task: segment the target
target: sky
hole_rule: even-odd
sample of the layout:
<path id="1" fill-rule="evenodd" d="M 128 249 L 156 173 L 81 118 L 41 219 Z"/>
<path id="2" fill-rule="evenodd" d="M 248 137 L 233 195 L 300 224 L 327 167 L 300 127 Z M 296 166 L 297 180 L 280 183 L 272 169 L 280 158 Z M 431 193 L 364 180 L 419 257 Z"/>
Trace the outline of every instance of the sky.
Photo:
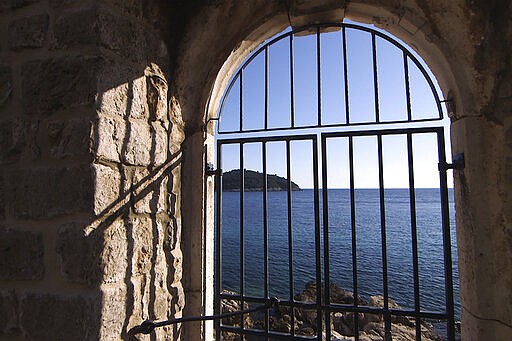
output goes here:
<path id="1" fill-rule="evenodd" d="M 341 31 L 322 33 L 320 37 L 320 108 L 323 125 L 346 124 L 347 105 L 345 95 L 345 87 L 348 83 L 348 109 L 351 123 L 366 123 L 375 121 L 376 112 L 372 44 L 370 33 L 354 29 L 346 29 L 347 80 L 344 75 L 344 57 Z M 244 68 L 242 78 L 234 78 L 232 87 L 228 88 L 220 113 L 220 132 L 237 131 L 240 125 L 239 116 L 242 108 L 244 130 L 263 129 L 265 116 L 265 53 L 261 52 Z M 294 36 L 293 67 L 293 103 L 296 127 L 317 125 L 318 117 L 317 35 Z M 405 120 L 407 116 L 406 92 L 403 54 L 401 50 L 384 39 L 377 37 L 375 41 L 377 69 L 378 108 L 381 121 Z M 292 100 L 289 39 L 285 38 L 268 47 L 268 128 L 290 127 Z M 419 188 L 439 187 L 437 144 L 435 134 L 416 134 L 412 139 L 415 179 L 415 186 Z M 408 188 L 407 140 L 405 136 L 391 135 L 382 137 L 384 187 L 389 188 Z M 379 188 L 379 177 L 377 140 L 375 136 L 353 138 L 354 166 L 354 182 L 356 188 Z M 412 119 L 427 119 L 439 116 L 434 96 L 422 73 L 412 60 L 408 61 Z M 349 188 L 349 142 L 347 137 L 335 137 L 327 140 L 326 160 L 329 188 Z M 291 141 L 291 179 L 303 188 L 313 188 L 313 146 L 311 140 Z M 286 177 L 286 144 L 282 142 L 268 142 L 267 147 L 267 173 Z M 262 143 L 249 143 L 244 145 L 244 168 L 262 172 Z M 328 131 L 346 131 L 409 127 L 403 123 L 388 125 L 363 125 L 323 129 L 310 129 L 294 130 L 293 134 L 317 134 Z M 238 144 L 222 146 L 222 171 L 241 168 L 239 158 L 240 152 Z M 443 121 L 414 123 L 412 127 L 444 125 L 447 142 L 449 121 L 446 117 Z M 217 139 L 244 136 L 243 135 L 217 135 Z M 259 135 L 277 135 L 290 132 L 274 132 Z M 242 84 L 242 101 L 240 101 L 240 80 Z M 426 64 L 422 62 L 423 67 L 430 73 Z M 318 172 L 322 174 L 320 161 Z M 439 86 L 435 83 L 440 98 Z M 322 155 L 320 148 L 317 156 Z"/>

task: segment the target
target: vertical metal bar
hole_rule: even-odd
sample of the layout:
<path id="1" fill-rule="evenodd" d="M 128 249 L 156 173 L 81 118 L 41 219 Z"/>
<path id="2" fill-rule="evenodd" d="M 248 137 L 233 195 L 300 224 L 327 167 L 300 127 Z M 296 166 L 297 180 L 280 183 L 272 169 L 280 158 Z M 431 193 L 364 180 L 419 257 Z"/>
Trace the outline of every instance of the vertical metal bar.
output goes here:
<path id="1" fill-rule="evenodd" d="M 411 222 L 412 251 L 413 263 L 414 296 L 415 308 L 415 313 L 420 314 L 420 301 L 419 278 L 419 270 L 417 230 L 416 207 L 414 173 L 414 160 L 413 155 L 412 134 L 408 132 L 407 137 L 408 167 L 409 183 L 410 216 Z M 421 341 L 421 320 L 418 316 L 415 321 L 416 331 L 416 340 Z"/>
<path id="2" fill-rule="evenodd" d="M 350 113 L 349 96 L 349 92 L 348 69 L 347 52 L 346 33 L 346 28 L 347 27 L 343 26 L 342 31 L 342 36 L 343 54 L 344 80 L 345 110 L 346 120 L 346 124 L 350 124 Z"/>
<path id="3" fill-rule="evenodd" d="M 380 121 L 379 101 L 378 80 L 378 69 L 377 62 L 376 41 L 376 37 L 375 33 L 372 32 L 371 37 L 372 35 L 372 45 L 373 67 L 374 88 L 375 112 L 375 122 L 379 123 Z"/>
<path id="4" fill-rule="evenodd" d="M 265 46 L 265 105 L 264 112 L 265 110 L 264 116 L 265 114 L 264 122 L 264 126 L 265 130 L 268 129 L 268 122 L 269 92 L 269 50 L 268 46 L 269 45 Z"/>
<path id="5" fill-rule="evenodd" d="M 445 283 L 445 295 L 447 318 L 447 334 L 448 340 L 455 340 L 454 308 L 453 293 L 453 286 L 452 267 L 450 226 L 449 215 L 447 177 L 446 169 L 440 169 L 440 188 L 442 216 L 443 239 L 444 251 Z M 444 164 L 446 163 L 445 149 L 444 128 L 440 127 L 437 132 L 438 142 L 438 147 L 439 163 Z"/>
<path id="6" fill-rule="evenodd" d="M 330 270 L 329 247 L 329 227 L 328 214 L 329 210 L 328 205 L 328 185 L 327 179 L 328 175 L 327 166 L 327 144 L 326 137 L 322 134 L 321 148 L 322 154 L 322 185 L 323 207 L 323 227 L 324 249 L 324 272 L 325 276 L 324 305 L 329 307 L 331 303 L 330 298 Z M 325 314 L 326 340 L 331 340 L 330 315 L 329 309 L 326 309 Z"/>
<path id="7" fill-rule="evenodd" d="M 316 37 L 317 43 L 317 125 L 320 126 L 322 125 L 322 118 L 321 97 L 321 43 L 320 30 L 320 26 L 318 26 L 317 29 Z"/>
<path id="8" fill-rule="evenodd" d="M 295 128 L 295 109 L 294 100 L 295 96 L 294 83 L 294 52 L 293 33 L 291 33 L 290 36 L 289 44 L 290 64 L 290 98 L 291 104 L 290 108 L 291 114 L 291 128 Z"/>
<path id="9" fill-rule="evenodd" d="M 353 284 L 354 300 L 354 306 L 357 307 L 359 302 L 358 301 L 359 296 L 358 293 L 357 260 L 357 250 L 356 227 L 356 217 L 355 194 L 354 167 L 354 165 L 353 136 L 348 136 L 349 160 L 350 186 L 350 196 L 351 218 L 352 251 Z M 354 317 L 354 321 L 355 341 L 359 341 L 359 327 L 358 318 L 359 314 L 355 312 Z"/>
<path id="10" fill-rule="evenodd" d="M 243 130 L 243 69 L 241 69 L 239 73 L 240 75 L 239 81 L 240 79 L 239 88 L 239 107 L 240 105 L 239 112 L 239 132 L 242 132 Z"/>
<path id="11" fill-rule="evenodd" d="M 264 294 L 265 298 L 269 299 L 269 277 L 268 254 L 268 204 L 267 171 L 267 157 L 266 142 L 262 142 L 262 152 L 263 174 L 263 222 L 264 244 Z M 267 341 L 268 341 L 269 323 L 269 315 L 268 310 L 265 310 L 265 337 Z"/>
<path id="12" fill-rule="evenodd" d="M 295 325 L 294 298 L 294 291 L 293 268 L 293 239 L 292 208 L 291 178 L 291 159 L 290 140 L 286 140 L 286 153 L 287 175 L 287 193 L 288 215 L 288 247 L 289 269 L 289 298 L 291 305 L 292 312 L 291 313 L 291 333 L 293 337 L 295 334 L 294 329 Z"/>
<path id="13" fill-rule="evenodd" d="M 382 249 L 383 279 L 384 312 L 385 332 L 385 341 L 391 341 L 391 321 L 388 302 L 389 298 L 388 293 L 388 282 L 387 259 L 386 225 L 385 205 L 384 174 L 382 144 L 382 135 L 378 133 L 377 138 L 378 155 L 379 177 L 380 214 L 381 232 L 381 245 Z"/>
<path id="14" fill-rule="evenodd" d="M 313 157 L 313 173 L 314 195 L 315 229 L 315 249 L 316 271 L 316 286 L 317 322 L 317 335 L 319 341 L 322 337 L 322 327 L 323 323 L 322 312 L 322 284 L 321 261 L 321 240 L 320 215 L 319 192 L 318 169 L 318 144 L 316 136 L 312 139 Z M 327 282 L 325 290 L 329 290 Z"/>
<path id="15" fill-rule="evenodd" d="M 408 60 L 406 51 L 403 51 L 404 70 L 405 86 L 406 94 L 407 114 L 407 119 L 408 121 L 412 121 L 412 109 L 411 105 L 410 84 L 409 75 Z"/>
<path id="16" fill-rule="evenodd" d="M 222 174 L 217 174 L 216 179 L 217 193 L 217 204 L 216 211 L 217 217 L 216 222 L 217 226 L 216 235 L 216 255 L 215 294 L 215 314 L 221 314 L 221 301 L 220 294 L 222 290 L 222 227 Z M 217 141 L 217 166 L 220 170 L 222 165 L 221 143 Z M 220 320 L 215 320 L 216 340 L 221 340 Z"/>
<path id="17" fill-rule="evenodd" d="M 244 153 L 244 143 L 241 141 L 239 149 L 240 177 L 240 237 L 239 241 L 240 253 L 240 297 L 240 307 L 244 308 L 244 282 L 245 272 L 244 261 L 245 257 L 244 252 L 244 227 L 244 216 L 245 182 Z M 244 329 L 244 317 L 242 314 L 240 317 L 240 323 L 241 329 Z"/>

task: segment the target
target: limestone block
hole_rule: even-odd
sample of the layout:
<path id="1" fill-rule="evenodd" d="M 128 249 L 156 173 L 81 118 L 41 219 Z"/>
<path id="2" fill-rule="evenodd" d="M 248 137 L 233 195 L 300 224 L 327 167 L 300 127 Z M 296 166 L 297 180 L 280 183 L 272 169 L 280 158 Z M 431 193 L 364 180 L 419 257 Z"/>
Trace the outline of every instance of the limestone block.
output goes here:
<path id="1" fill-rule="evenodd" d="M 127 330 L 123 330 L 127 308 L 128 308 L 130 303 L 133 304 L 133 292 L 129 292 L 124 284 L 118 285 L 119 284 L 111 285 L 101 285 L 102 298 L 101 325 L 99 333 L 100 335 L 99 340 L 116 340 L 121 339 L 121 335 L 125 335 L 127 331 L 133 326 L 128 327 Z"/>
<path id="2" fill-rule="evenodd" d="M 129 133 L 126 139 L 126 149 L 123 150 L 123 158 L 125 162 L 131 165 L 143 166 L 147 166 L 153 163 L 153 160 L 156 158 L 154 141 L 150 127 L 147 121 L 139 120 L 134 120 L 129 123 Z"/>
<path id="3" fill-rule="evenodd" d="M 45 132 L 46 132 L 49 144 L 49 152 L 55 159 L 63 159 L 76 156 L 87 156 L 90 152 L 90 137 L 91 123 L 87 120 L 60 120 L 58 121 L 51 121 L 47 122 Z"/>
<path id="4" fill-rule="evenodd" d="M 138 214 L 153 213 L 153 214 L 165 211 L 166 204 L 165 200 L 166 198 L 166 190 L 167 178 L 162 175 L 150 173 L 146 168 L 139 169 L 139 168 L 133 171 L 131 184 L 132 182 L 131 194 L 134 212 Z"/>
<path id="5" fill-rule="evenodd" d="M 7 164 L 17 162 L 23 159 L 34 160 L 39 158 L 41 154 L 41 151 L 37 141 L 37 136 L 39 129 L 39 120 L 27 120 L 18 119 L 10 121 L 4 121 L 0 123 L 0 164 Z"/>
<path id="6" fill-rule="evenodd" d="M 95 8 L 90 8 L 82 11 L 67 13 L 57 18 L 54 25 L 53 34 L 53 43 L 56 48 L 66 48 L 76 46 L 91 44 L 96 44 L 98 40 L 97 12 Z"/>
<path id="7" fill-rule="evenodd" d="M 10 67 L 6 65 L 0 65 L 0 107 L 7 103 L 11 95 L 13 86 L 12 81 L 12 72 Z"/>
<path id="8" fill-rule="evenodd" d="M 91 285 L 96 285 L 100 283 L 109 283 L 122 282 L 129 273 L 127 257 L 129 238 L 131 244 L 131 233 L 126 228 L 122 220 L 110 221 L 106 220 L 93 231 L 88 234 L 84 233 L 84 224 L 73 223 L 62 225 L 59 229 L 57 240 L 57 252 L 60 256 L 62 273 L 67 280 L 80 283 L 87 283 Z"/>
<path id="9" fill-rule="evenodd" d="M 20 307 L 21 316 L 20 319 L 20 326 L 26 338 L 33 340 L 97 340 L 99 327 L 100 317 L 99 298 L 86 296 L 69 296 L 41 293 L 30 293 L 21 298 Z"/>
<path id="10" fill-rule="evenodd" d="M 136 62 L 144 62 L 145 46 L 142 33 L 143 29 L 133 22 L 132 22 L 121 16 L 115 16 L 109 13 L 103 11 L 98 14 L 98 23 L 100 42 L 101 46 L 112 51 L 121 57 Z"/>
<path id="11" fill-rule="evenodd" d="M 147 82 L 148 101 L 149 111 L 151 120 L 156 121 L 161 121 L 165 123 L 169 121 L 168 114 L 167 94 L 168 88 L 167 82 L 165 79 L 160 69 L 157 65 L 151 65 L 151 69 L 145 71 L 151 75 L 147 77 L 146 84 Z"/>
<path id="12" fill-rule="evenodd" d="M 53 59 L 31 61 L 22 65 L 22 91 L 24 108 L 26 113 L 31 114 L 43 113 L 47 114 L 58 110 L 75 108 L 79 106 L 84 106 L 92 104 L 97 90 L 97 72 L 100 67 L 101 58 L 92 56 L 81 56 L 77 57 L 67 56 Z"/>
<path id="13" fill-rule="evenodd" d="M 0 12 L 3 10 L 23 7 L 29 5 L 33 3 L 39 2 L 42 0 L 4 0 L 0 2 Z"/>
<path id="14" fill-rule="evenodd" d="M 168 150 L 168 140 L 169 138 L 167 130 L 160 122 L 153 122 L 152 124 L 153 142 L 154 146 L 153 148 L 154 152 L 154 156 L 152 156 L 152 161 L 153 165 L 158 165 L 162 164 L 167 160 Z"/>
<path id="15" fill-rule="evenodd" d="M 146 79 L 138 69 L 110 61 L 103 65 L 101 73 L 98 80 L 98 87 L 101 94 L 98 98 L 97 104 L 98 110 L 101 115 L 118 116 L 124 118 L 147 118 Z"/>
<path id="16" fill-rule="evenodd" d="M 131 219 L 131 221 L 133 232 L 133 247 L 132 274 L 137 275 L 149 273 L 152 265 L 153 257 L 155 251 L 158 247 L 160 237 L 156 221 L 147 217 L 136 217 Z"/>
<path id="17" fill-rule="evenodd" d="M 7 187 L 6 188 L 9 194 L 9 200 L 6 204 L 8 212 L 12 215 L 19 218 L 43 218 L 52 217 L 65 214 L 90 213 L 92 211 L 93 195 L 93 179 L 91 167 L 86 165 L 79 166 L 43 169 L 22 169 L 8 173 L 5 178 Z"/>
<path id="18" fill-rule="evenodd" d="M 101 278 L 101 266 L 98 261 L 100 250 L 103 244 L 100 234 L 93 234 L 86 236 L 83 231 L 83 225 L 78 223 L 69 223 L 59 227 L 56 250 L 60 256 L 61 266 L 61 271 L 66 280 L 82 283 L 97 284 Z"/>
<path id="19" fill-rule="evenodd" d="M 115 162 L 121 162 L 121 152 L 124 146 L 125 141 L 126 123 L 118 119 L 103 117 L 97 121 L 94 134 L 95 138 L 94 142 L 96 157 L 102 159 Z"/>
<path id="20" fill-rule="evenodd" d="M 44 263 L 43 261 L 44 249 L 42 237 L 40 233 L 25 231 L 19 231 L 0 226 L 0 280 L 33 280 L 42 279 L 44 275 Z"/>
<path id="21" fill-rule="evenodd" d="M 122 189 L 121 176 L 118 170 L 110 167 L 98 164 L 93 165 L 95 179 L 94 186 L 95 190 L 94 195 L 94 213 L 98 215 L 107 210 L 117 201 L 121 199 L 120 194 Z"/>
<path id="22" fill-rule="evenodd" d="M 3 334 L 9 334 L 13 332 L 18 329 L 17 302 L 16 296 L 14 290 L 0 290 L 0 336 Z"/>
<path id="23" fill-rule="evenodd" d="M 14 50 L 22 48 L 37 48 L 43 46 L 46 38 L 49 24 L 49 17 L 46 13 L 34 16 L 22 18 L 11 22 L 8 28 L 8 40 L 10 48 Z"/>

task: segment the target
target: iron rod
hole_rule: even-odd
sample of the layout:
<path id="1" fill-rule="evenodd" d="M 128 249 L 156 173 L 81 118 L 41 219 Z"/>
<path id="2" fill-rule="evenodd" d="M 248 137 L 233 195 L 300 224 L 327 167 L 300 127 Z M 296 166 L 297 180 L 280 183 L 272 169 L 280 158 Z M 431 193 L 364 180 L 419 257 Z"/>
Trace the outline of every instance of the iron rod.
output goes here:
<path id="1" fill-rule="evenodd" d="M 291 34 L 290 37 L 289 44 L 290 66 L 290 104 L 291 124 L 291 128 L 295 128 L 295 105 L 294 100 L 295 96 L 294 81 L 294 43 L 293 34 Z"/>
<path id="2" fill-rule="evenodd" d="M 353 281 L 354 303 L 354 307 L 358 307 L 359 302 L 358 301 L 359 294 L 358 293 L 358 285 L 357 262 L 357 253 L 356 216 L 355 193 L 354 161 L 353 140 L 353 136 L 348 136 L 349 160 L 350 188 L 350 197 L 351 219 L 352 259 Z M 355 339 L 357 341 L 359 340 L 359 331 L 358 314 L 356 313 L 354 318 Z"/>
<path id="3" fill-rule="evenodd" d="M 442 218 L 442 225 L 444 252 L 445 284 L 445 293 L 446 309 L 448 317 L 447 324 L 447 332 L 448 340 L 455 340 L 454 302 L 453 295 L 453 290 L 452 257 L 449 212 L 448 200 L 447 179 L 447 173 L 446 169 L 439 169 L 440 181 L 440 189 Z M 444 130 L 441 126 L 437 134 L 438 142 L 438 151 L 439 163 L 443 164 L 446 163 L 445 152 L 445 147 Z"/>
<path id="4" fill-rule="evenodd" d="M 420 301 L 419 276 L 419 270 L 417 230 L 416 211 L 416 197 L 415 192 L 414 169 L 414 160 L 412 138 L 412 134 L 408 133 L 407 136 L 408 171 L 409 183 L 409 198 L 410 208 L 412 248 L 413 266 L 414 294 L 414 300 L 415 312 L 419 312 L 421 310 Z M 416 340 L 421 340 L 421 321 L 418 317 L 415 322 L 416 330 Z"/>
<path id="5" fill-rule="evenodd" d="M 320 28 L 318 25 L 316 35 L 317 49 L 316 53 L 317 63 L 317 126 L 321 126 L 322 124 L 322 114 L 321 87 L 321 45 Z"/>
<path id="6" fill-rule="evenodd" d="M 345 103 L 345 107 L 346 125 L 350 125 L 350 116 L 349 93 L 349 89 L 348 72 L 347 49 L 346 34 L 346 30 L 345 26 L 343 26 L 342 31 L 342 35 L 343 55 L 344 81 Z"/>
<path id="7" fill-rule="evenodd" d="M 316 300 L 319 307 L 317 310 L 317 335 L 319 340 L 321 340 L 322 334 L 322 326 L 323 322 L 321 304 L 322 306 L 322 284 L 321 261 L 321 240 L 320 213 L 319 192 L 318 169 L 318 145 L 317 140 L 315 137 L 312 141 L 313 155 L 313 174 L 314 196 L 315 231 L 315 248 L 316 270 L 316 284 L 317 288 L 316 293 Z M 328 284 L 326 283 L 325 291 L 329 290 Z"/>
<path id="8" fill-rule="evenodd" d="M 372 40 L 372 56 L 373 64 L 372 62 L 373 68 L 374 89 L 375 113 L 375 121 L 376 123 L 380 123 L 379 99 L 378 82 L 378 70 L 377 59 L 376 42 L 376 38 L 374 33 L 371 34 Z"/>
<path id="9" fill-rule="evenodd" d="M 217 174 L 217 184 L 216 182 L 217 190 L 217 203 L 216 212 L 217 216 L 216 223 L 217 227 L 216 234 L 217 241 L 215 246 L 216 250 L 216 266 L 215 283 L 216 287 L 215 292 L 215 301 L 214 308 L 215 314 L 220 314 L 222 311 L 220 295 L 222 291 L 222 266 L 221 262 L 222 258 L 222 187 L 222 174 Z M 218 143 L 217 146 L 217 164 L 219 169 L 222 169 L 222 144 Z M 220 340 L 221 335 L 220 330 L 221 321 L 216 319 L 215 324 L 216 339 Z"/>
<path id="10" fill-rule="evenodd" d="M 389 311 L 388 275 L 387 266 L 387 251 L 386 228 L 385 200 L 384 179 L 383 153 L 382 140 L 382 135 L 378 133 L 377 138 L 378 159 L 379 175 L 379 190 L 380 212 L 381 236 L 382 263 L 383 265 L 382 269 L 383 281 L 384 311 L 385 333 L 385 341 L 391 341 L 391 321 Z"/>
<path id="11" fill-rule="evenodd" d="M 269 275 L 268 252 L 268 204 L 267 163 L 267 155 L 266 142 L 262 141 L 262 152 L 263 174 L 263 222 L 264 244 L 264 294 L 265 298 L 269 299 Z M 269 321 L 269 315 L 267 310 L 265 313 L 265 330 L 267 334 L 266 338 L 268 341 Z"/>
<path id="12" fill-rule="evenodd" d="M 324 249 L 324 273 L 325 279 L 324 302 L 325 305 L 330 305 L 331 301 L 330 298 L 330 271 L 329 238 L 329 223 L 328 214 L 329 210 L 328 206 L 328 185 L 327 180 L 328 176 L 327 163 L 327 141 L 322 134 L 322 145 L 321 149 L 322 155 L 322 185 L 323 207 L 323 227 Z M 326 340 L 331 340 L 330 313 L 326 313 L 325 316 L 326 336 Z"/>
<path id="13" fill-rule="evenodd" d="M 245 178 L 244 155 L 244 143 L 242 142 L 239 146 L 239 160 L 241 173 L 240 178 L 240 215 L 240 234 L 239 238 L 240 256 L 240 296 L 240 306 L 243 307 L 244 305 L 244 286 L 245 268 L 244 263 L 245 259 L 244 248 L 244 228 L 245 230 L 244 221 L 245 220 L 244 213 L 245 187 Z M 245 316 L 241 315 L 240 320 L 240 324 L 243 330 L 244 326 L 244 317 Z"/>
<path id="14" fill-rule="evenodd" d="M 294 299 L 294 291 L 293 268 L 293 234 L 292 211 L 292 205 L 291 182 L 291 157 L 290 142 L 288 139 L 286 142 L 286 152 L 287 174 L 287 197 L 288 211 L 287 209 L 288 217 L 288 247 L 289 269 L 289 299 L 293 305 Z M 294 331 L 295 321 L 295 316 L 294 307 L 292 304 L 291 323 L 291 331 L 292 337 L 295 333 Z"/>

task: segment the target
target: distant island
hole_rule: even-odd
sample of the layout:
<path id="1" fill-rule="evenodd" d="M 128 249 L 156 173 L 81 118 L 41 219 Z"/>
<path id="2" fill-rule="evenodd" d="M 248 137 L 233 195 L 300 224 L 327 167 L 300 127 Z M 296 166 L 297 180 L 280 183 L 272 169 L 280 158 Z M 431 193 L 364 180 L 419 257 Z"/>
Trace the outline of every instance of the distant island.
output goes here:
<path id="1" fill-rule="evenodd" d="M 244 183 L 245 191 L 263 191 L 263 173 L 250 170 L 244 170 Z M 236 169 L 223 173 L 222 180 L 223 191 L 240 191 L 240 179 L 241 173 L 240 169 Z M 287 179 L 273 174 L 267 174 L 267 191 L 286 191 L 288 188 L 288 183 Z M 301 191 L 300 187 L 292 181 L 291 186 L 291 191 Z"/>

